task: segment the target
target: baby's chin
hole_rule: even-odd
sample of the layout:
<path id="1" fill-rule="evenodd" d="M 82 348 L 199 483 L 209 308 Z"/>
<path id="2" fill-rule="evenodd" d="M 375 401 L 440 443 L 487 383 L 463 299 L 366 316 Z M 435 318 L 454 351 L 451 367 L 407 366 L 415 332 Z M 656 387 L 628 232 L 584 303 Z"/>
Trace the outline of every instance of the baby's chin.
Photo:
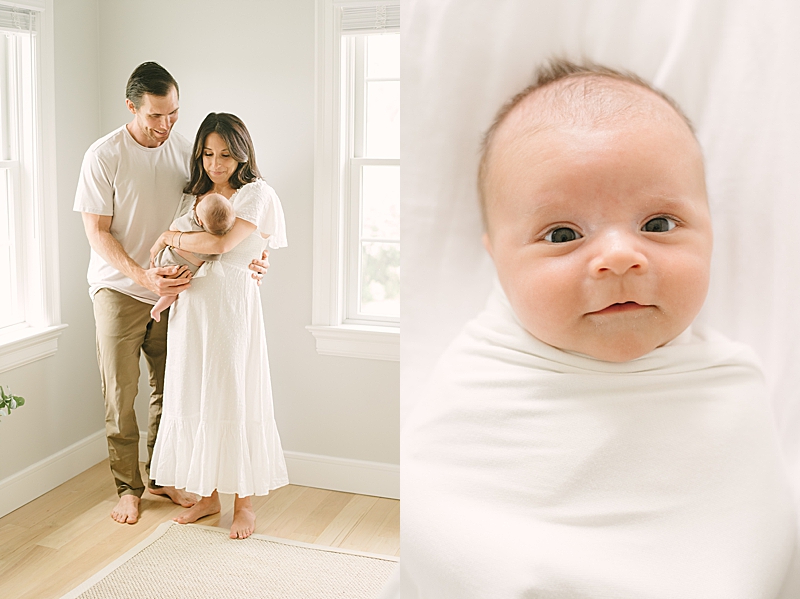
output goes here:
<path id="1" fill-rule="evenodd" d="M 590 357 L 598 360 L 615 363 L 625 363 L 643 357 L 659 347 L 663 346 L 676 337 L 677 334 L 657 337 L 643 336 L 635 334 L 629 335 L 610 335 L 604 338 L 592 339 L 583 338 L 578 340 L 548 339 L 544 336 L 540 336 L 529 330 L 528 332 L 538 339 L 558 349 Z"/>

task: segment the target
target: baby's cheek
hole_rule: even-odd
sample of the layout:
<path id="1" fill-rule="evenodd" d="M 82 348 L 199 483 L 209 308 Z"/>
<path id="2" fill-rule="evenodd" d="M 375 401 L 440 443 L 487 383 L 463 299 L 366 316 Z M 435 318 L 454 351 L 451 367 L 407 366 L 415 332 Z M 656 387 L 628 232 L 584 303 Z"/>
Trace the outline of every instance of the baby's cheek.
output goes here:
<path id="1" fill-rule="evenodd" d="M 540 276 L 528 276 L 518 278 L 514 283 L 514 292 L 515 300 L 512 304 L 518 317 L 531 333 L 538 337 L 548 336 L 559 329 L 563 324 L 569 320 L 569 316 L 575 296 L 574 291 L 564 287 L 558 280 L 540 273 Z"/>
<path id="2" fill-rule="evenodd" d="M 667 292 L 675 309 L 683 319 L 689 322 L 693 320 L 704 304 L 708 291 L 710 275 L 710 268 L 708 262 L 703 256 L 695 254 L 687 254 L 674 265 L 669 279 Z"/>

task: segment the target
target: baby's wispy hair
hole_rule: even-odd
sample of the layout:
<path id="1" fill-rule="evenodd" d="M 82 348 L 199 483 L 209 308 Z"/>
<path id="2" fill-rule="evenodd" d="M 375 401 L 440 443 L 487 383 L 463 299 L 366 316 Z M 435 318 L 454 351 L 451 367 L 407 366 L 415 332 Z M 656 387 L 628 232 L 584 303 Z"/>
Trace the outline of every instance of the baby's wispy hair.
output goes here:
<path id="1" fill-rule="evenodd" d="M 487 204 L 487 192 L 486 188 L 492 151 L 497 132 L 508 117 L 523 101 L 535 94 L 544 100 L 537 108 L 533 130 L 543 129 L 553 122 L 588 122 L 594 125 L 602 125 L 624 115 L 643 114 L 646 110 L 641 101 L 628 85 L 647 90 L 664 100 L 688 127 L 694 137 L 695 133 L 692 123 L 674 99 L 630 71 L 615 69 L 586 60 L 574 62 L 564 58 L 552 58 L 535 70 L 534 82 L 515 95 L 501 107 L 482 139 L 478 175 L 478 192 L 484 229 L 488 231 Z"/>
<path id="2" fill-rule="evenodd" d="M 210 194 L 201 201 L 205 216 L 203 224 L 207 232 L 216 235 L 224 235 L 232 229 L 235 223 L 236 217 L 235 213 L 229 200 L 218 194 Z"/>

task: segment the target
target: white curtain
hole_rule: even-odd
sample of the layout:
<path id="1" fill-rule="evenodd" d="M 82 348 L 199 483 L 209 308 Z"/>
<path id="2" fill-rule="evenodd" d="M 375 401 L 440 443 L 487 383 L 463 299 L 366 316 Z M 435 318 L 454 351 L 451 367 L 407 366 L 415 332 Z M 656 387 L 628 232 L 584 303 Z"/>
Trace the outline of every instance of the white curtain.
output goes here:
<path id="1" fill-rule="evenodd" d="M 530 82 L 534 68 L 549 56 L 585 57 L 610 66 L 632 70 L 665 90 L 679 102 L 695 125 L 704 150 L 715 238 L 711 291 L 700 318 L 733 338 L 752 345 L 763 360 L 783 447 L 796 481 L 800 483 L 800 3 L 776 0 L 696 0 L 680 2 L 646 1 L 410 0 L 403 5 L 402 74 L 402 201 L 403 279 L 401 417 L 405 419 L 439 354 L 469 318 L 481 309 L 493 281 L 493 268 L 480 243 L 481 229 L 475 182 L 480 137 L 500 105 Z"/>

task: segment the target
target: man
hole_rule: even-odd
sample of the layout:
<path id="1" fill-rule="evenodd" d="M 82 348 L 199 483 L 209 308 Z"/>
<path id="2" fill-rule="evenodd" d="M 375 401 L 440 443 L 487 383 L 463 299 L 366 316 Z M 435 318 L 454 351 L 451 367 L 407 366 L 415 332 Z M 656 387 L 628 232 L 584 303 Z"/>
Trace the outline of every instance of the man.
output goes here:
<path id="1" fill-rule="evenodd" d="M 179 104 L 178 83 L 164 68 L 152 61 L 138 66 L 129 78 L 126 89 L 126 104 L 133 116 L 131 121 L 93 143 L 84 157 L 73 210 L 81 212 L 91 251 L 88 275 L 97 331 L 97 354 L 106 409 L 106 431 L 111 469 L 120 499 L 110 516 L 118 522 L 133 524 L 138 520 L 140 499 L 145 489 L 138 463 L 139 432 L 133 405 L 138 391 L 140 353 L 144 353 L 152 389 L 149 409 L 147 475 L 160 419 L 166 354 L 167 317 L 156 323 L 149 315 L 159 296 L 181 293 L 191 285 L 188 277 L 171 278 L 184 272 L 185 267 L 149 268 L 149 249 L 159 234 L 170 227 L 189 176 L 191 143 L 172 129 L 178 118 Z M 176 504 L 189 507 L 196 502 L 195 496 L 171 487 L 159 487 L 150 479 L 147 487 L 152 494 L 168 496 Z M 261 276 L 267 267 L 266 262 L 254 260 L 250 267 Z"/>

